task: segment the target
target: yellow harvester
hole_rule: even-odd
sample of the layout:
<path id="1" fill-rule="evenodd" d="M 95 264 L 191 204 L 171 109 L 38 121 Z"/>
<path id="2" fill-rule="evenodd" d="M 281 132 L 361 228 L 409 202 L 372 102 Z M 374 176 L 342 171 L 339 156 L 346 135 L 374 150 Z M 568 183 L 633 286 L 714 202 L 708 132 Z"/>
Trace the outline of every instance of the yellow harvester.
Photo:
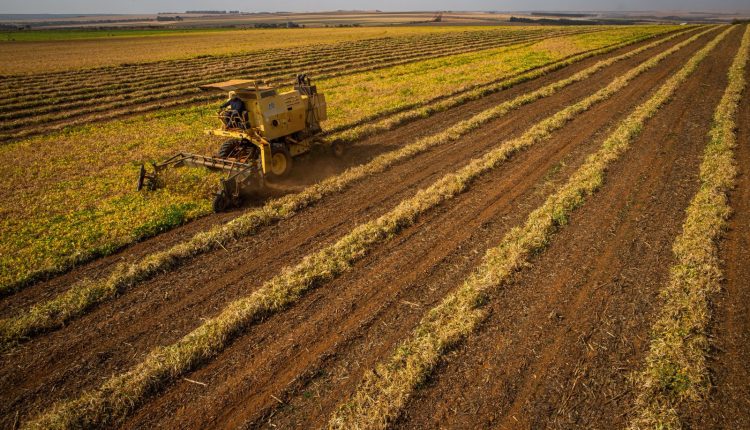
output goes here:
<path id="1" fill-rule="evenodd" d="M 234 80 L 202 86 L 202 90 L 234 93 L 243 103 L 245 111 L 227 110 L 219 111 L 220 128 L 207 130 L 207 134 L 227 138 L 215 155 L 211 157 L 187 153 L 179 153 L 160 163 L 154 163 L 152 172 L 148 173 L 144 165 L 140 168 L 137 189 L 157 187 L 159 171 L 169 167 L 202 166 L 213 170 L 224 171 L 228 175 L 222 181 L 213 203 L 214 211 L 221 211 L 239 202 L 242 193 L 265 186 L 266 181 L 285 176 L 290 172 L 295 157 L 311 150 L 314 146 L 328 143 L 322 139 L 321 121 L 326 120 L 326 104 L 324 95 L 319 93 L 305 74 L 297 76 L 292 90 L 284 92 L 256 81 L 244 80 Z M 332 148 L 334 154 L 340 155 L 342 148 L 335 143 Z"/>

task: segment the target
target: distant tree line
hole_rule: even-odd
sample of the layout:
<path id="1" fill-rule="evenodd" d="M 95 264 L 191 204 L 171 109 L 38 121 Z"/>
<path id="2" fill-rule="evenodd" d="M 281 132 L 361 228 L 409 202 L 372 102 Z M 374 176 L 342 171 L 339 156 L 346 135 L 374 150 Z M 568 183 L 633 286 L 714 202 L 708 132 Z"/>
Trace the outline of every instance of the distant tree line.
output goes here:
<path id="1" fill-rule="evenodd" d="M 291 21 L 287 22 L 281 23 L 255 23 L 254 26 L 256 28 L 264 28 L 262 29 L 271 28 L 302 28 L 306 27 Z"/>
<path id="2" fill-rule="evenodd" d="M 566 18 L 554 19 L 544 18 L 538 19 L 511 16 L 509 20 L 511 22 L 526 23 L 546 25 L 622 25 L 628 25 L 635 24 L 635 21 L 628 20 L 610 19 L 581 20 L 567 19 Z"/>
<path id="3" fill-rule="evenodd" d="M 592 17 L 596 16 L 595 14 L 575 13 L 558 13 L 536 12 L 532 12 L 531 15 L 534 16 L 556 16 L 573 18 L 577 18 Z"/>
<path id="4" fill-rule="evenodd" d="M 189 14 L 209 14 L 213 15 L 218 14 L 240 14 L 241 12 L 237 10 L 233 11 L 219 10 L 189 10 L 184 13 Z"/>

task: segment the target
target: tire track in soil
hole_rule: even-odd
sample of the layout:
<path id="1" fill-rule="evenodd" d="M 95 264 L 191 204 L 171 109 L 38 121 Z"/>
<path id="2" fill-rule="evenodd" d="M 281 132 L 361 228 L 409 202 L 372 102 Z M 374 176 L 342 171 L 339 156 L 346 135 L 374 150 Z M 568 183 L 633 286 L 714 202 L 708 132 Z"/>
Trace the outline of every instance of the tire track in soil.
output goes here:
<path id="1" fill-rule="evenodd" d="M 354 391 L 359 375 L 381 357 L 418 321 L 424 311 L 433 305 L 474 267 L 487 248 L 499 240 L 508 228 L 518 223 L 541 202 L 551 188 L 546 183 L 545 174 L 565 179 L 596 146 L 611 122 L 623 118 L 654 86 L 683 63 L 678 60 L 639 80 L 609 101 L 592 109 L 557 133 L 552 142 L 541 144 L 518 156 L 515 161 L 485 177 L 449 205 L 422 217 L 418 225 L 408 229 L 391 242 L 375 251 L 344 276 L 313 291 L 290 310 L 274 316 L 239 339 L 217 358 L 186 377 L 209 384 L 206 388 L 186 381 L 179 382 L 137 412 L 125 427 L 177 426 L 187 422 L 199 427 L 257 427 L 262 419 L 273 413 L 283 415 L 273 423 L 285 427 L 295 423 L 309 428 L 324 425 L 328 415 L 344 393 Z M 329 396 L 315 399 L 315 408 L 295 407 L 295 401 L 306 398 L 301 389 L 310 377 L 323 369 L 348 367 L 344 376 L 326 378 L 331 385 L 323 389 Z M 296 394 L 288 408 L 273 410 L 285 393 Z M 318 415 L 309 409 L 321 409 Z M 557 164 L 566 159 L 564 168 Z M 419 286 L 430 286 L 429 292 Z M 303 416 L 292 416 L 298 410 Z"/>
<path id="2" fill-rule="evenodd" d="M 684 219 L 684 211 L 698 187 L 698 170 L 713 112 L 726 86 L 726 72 L 739 44 L 741 33 L 734 31 L 700 66 L 675 97 L 651 119 L 631 150 L 609 170 L 604 187 L 585 205 L 571 216 L 569 225 L 556 235 L 547 251 L 532 262 L 531 270 L 517 274 L 513 282 L 490 298 L 490 316 L 475 335 L 452 352 L 405 408 L 395 428 L 430 428 L 437 425 L 464 428 L 625 428 L 633 397 L 627 376 L 641 365 L 648 347 L 649 329 L 659 305 L 658 289 L 667 281 L 673 257 L 671 247 Z"/>
<path id="3" fill-rule="evenodd" d="M 491 124 L 455 144 L 428 153 L 363 183 L 253 237 L 242 240 L 228 247 L 234 254 L 230 255 L 223 251 L 202 255 L 183 267 L 140 286 L 58 331 L 31 342 L 6 356 L 0 374 L 0 384 L 8 389 L 3 390 L 2 413 L 6 420 L 12 420 L 18 410 L 22 419 L 61 398 L 77 395 L 82 389 L 98 386 L 102 376 L 123 370 L 142 359 L 152 346 L 171 343 L 200 322 L 200 318 L 216 314 L 228 301 L 248 293 L 247 279 L 258 279 L 257 286 L 289 262 L 294 262 L 322 243 L 329 243 L 362 220 L 372 218 L 446 171 L 454 169 L 496 142 L 496 136 L 518 133 L 552 109 L 595 90 L 592 86 L 601 86 L 613 76 L 632 66 L 639 59 L 631 59 L 603 72 L 582 85 L 574 85 L 556 96 L 521 109 L 513 118 Z M 515 93 L 508 91 L 463 108 L 479 110 Z M 404 134 L 392 133 L 388 138 L 393 146 L 403 141 Z M 665 62 L 675 64 L 684 55 L 681 51 Z M 432 131 L 444 128 L 444 124 L 435 121 Z M 418 128 L 418 122 L 400 131 Z M 25 363 L 26 367 L 19 370 L 17 363 Z"/>
<path id="4" fill-rule="evenodd" d="M 750 195 L 750 88 L 746 87 L 736 121 L 738 126 L 737 143 L 735 154 L 738 169 L 737 186 L 729 195 L 733 214 L 729 221 L 729 228 L 719 247 L 725 281 L 722 291 L 712 300 L 713 319 L 709 329 L 711 348 L 707 362 L 711 376 L 713 387 L 708 401 L 680 414 L 688 428 L 712 428 L 731 429 L 750 428 L 750 359 L 750 273 Z M 750 69 L 745 70 L 746 81 L 750 83 Z"/>
<path id="5" fill-rule="evenodd" d="M 625 47 L 604 55 L 590 58 L 544 76 L 434 115 L 428 118 L 410 122 L 394 129 L 367 138 L 349 147 L 344 157 L 336 160 L 326 154 L 311 154 L 300 159 L 288 180 L 276 185 L 268 194 L 248 202 L 249 206 L 262 205 L 267 198 L 299 191 L 306 186 L 343 171 L 347 168 L 368 162 L 379 154 L 396 149 L 408 141 L 437 132 L 471 116 L 493 105 L 506 101 L 531 90 L 572 75 L 602 59 L 616 56 L 649 43 L 656 39 L 651 39 Z M 242 214 L 243 210 L 236 210 L 229 213 L 213 214 L 198 219 L 159 235 L 131 245 L 116 253 L 80 265 L 62 274 L 33 284 L 9 296 L 0 298 L 0 318 L 11 316 L 18 310 L 44 300 L 48 300 L 68 289 L 70 285 L 84 278 L 98 278 L 106 276 L 116 264 L 122 262 L 131 263 L 151 253 L 166 249 L 198 232 L 226 222 Z M 696 31 L 691 31 L 663 44 L 658 50 L 664 50 L 692 36 Z M 655 50 L 650 50 L 637 57 L 643 58 Z"/>

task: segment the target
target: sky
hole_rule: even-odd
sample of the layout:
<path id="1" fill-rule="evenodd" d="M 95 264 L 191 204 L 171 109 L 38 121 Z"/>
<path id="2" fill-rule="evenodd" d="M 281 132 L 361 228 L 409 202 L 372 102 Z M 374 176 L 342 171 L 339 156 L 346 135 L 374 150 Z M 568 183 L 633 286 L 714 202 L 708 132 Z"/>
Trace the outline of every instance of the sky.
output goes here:
<path id="1" fill-rule="evenodd" d="M 396 11 L 415 10 L 486 10 L 509 11 L 546 10 L 563 11 L 577 11 L 588 10 L 611 11 L 666 10 L 731 12 L 750 10 L 750 0 L 563 0 L 384 0 L 268 0 L 264 1 L 252 0 L 123 0 L 112 1 L 102 0 L 0 0 L 0 13 L 151 13 L 171 11 L 180 12 L 187 10 L 240 10 L 244 12 L 277 11 L 325 11 L 345 9 Z"/>

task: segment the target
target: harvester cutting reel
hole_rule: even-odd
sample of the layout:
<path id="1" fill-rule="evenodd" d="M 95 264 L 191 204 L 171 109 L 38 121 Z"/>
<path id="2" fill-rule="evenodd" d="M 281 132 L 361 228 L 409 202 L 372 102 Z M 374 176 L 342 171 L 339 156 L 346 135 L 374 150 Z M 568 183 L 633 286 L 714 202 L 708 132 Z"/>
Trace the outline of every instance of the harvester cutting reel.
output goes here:
<path id="1" fill-rule="evenodd" d="M 168 168 L 185 166 L 194 167 L 204 167 L 214 171 L 222 171 L 227 173 L 226 177 L 220 181 L 220 186 L 214 197 L 213 204 L 214 211 L 220 212 L 237 205 L 241 202 L 241 194 L 264 188 L 264 178 L 259 160 L 248 160 L 244 162 L 215 157 L 210 157 L 187 153 L 179 153 L 161 163 L 151 163 L 152 171 L 148 172 L 144 164 L 140 165 L 137 184 L 138 191 L 144 188 L 148 190 L 154 190 L 161 186 L 159 178 L 159 173 Z"/>

